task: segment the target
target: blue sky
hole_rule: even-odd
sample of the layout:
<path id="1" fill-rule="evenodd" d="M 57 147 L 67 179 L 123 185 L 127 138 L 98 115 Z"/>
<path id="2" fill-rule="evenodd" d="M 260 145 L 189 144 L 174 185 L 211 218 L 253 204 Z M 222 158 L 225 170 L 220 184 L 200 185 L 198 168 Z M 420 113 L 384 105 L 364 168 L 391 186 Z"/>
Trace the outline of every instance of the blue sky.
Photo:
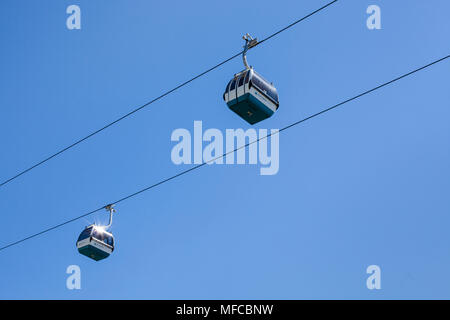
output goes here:
<path id="1" fill-rule="evenodd" d="M 109 258 L 97 263 L 78 254 L 74 242 L 86 224 L 108 221 L 106 213 L 97 214 L 0 252 L 0 299 L 387 299 L 450 298 L 450 196 L 450 92 L 448 88 L 450 65 L 447 61 L 280 134 L 280 170 L 276 176 L 260 176 L 258 165 L 209 165 L 118 205 L 112 232 L 116 235 L 117 249 Z M 240 1 L 50 1 L 2 1 L 0 5 L 1 52 L 0 67 L 0 180 L 4 180 L 41 159 L 241 50 L 241 36 L 247 32 L 261 39 L 319 7 L 327 1 L 258 1 L 258 5 Z M 249 52 L 249 63 L 278 87 L 281 106 L 274 116 L 254 127 L 277 129 L 450 53 L 449 1 L 341 0 L 334 5 Z M 171 132 L 179 127 L 193 130 L 193 120 L 202 120 L 204 128 L 249 128 L 248 124 L 227 109 L 221 95 L 231 76 L 244 68 L 239 57 L 232 61 L 0 189 L 1 246 L 94 209 L 190 167 L 171 163 Z M 82 30 L 67 30 L 65 9 L 73 3 L 81 6 Z M 82 290 L 66 289 L 66 267 L 78 264 L 82 273 Z M 366 8 L 373 3 L 381 6 L 382 30 L 368 30 Z M 382 290 L 366 289 L 367 265 L 380 265 Z"/>

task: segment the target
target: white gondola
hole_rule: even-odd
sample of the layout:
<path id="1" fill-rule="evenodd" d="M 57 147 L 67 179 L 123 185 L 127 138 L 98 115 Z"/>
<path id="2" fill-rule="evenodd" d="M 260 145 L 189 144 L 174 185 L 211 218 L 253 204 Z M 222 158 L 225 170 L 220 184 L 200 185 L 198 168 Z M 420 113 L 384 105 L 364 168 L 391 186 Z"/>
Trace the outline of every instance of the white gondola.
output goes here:
<path id="1" fill-rule="evenodd" d="M 107 258 L 114 250 L 114 238 L 112 234 L 106 231 L 110 227 L 112 223 L 112 215 L 115 211 L 112 207 L 112 205 L 110 205 L 105 208 L 110 212 L 110 221 L 107 226 L 103 226 L 91 225 L 85 228 L 81 233 L 77 241 L 76 245 L 79 252 L 80 253 L 94 260 L 98 261 Z"/>
<path id="2" fill-rule="evenodd" d="M 244 38 L 246 41 L 243 54 L 243 59 L 246 69 L 235 75 L 229 82 L 223 95 L 223 99 L 227 104 L 229 108 L 249 123 L 254 124 L 270 117 L 278 109 L 279 105 L 278 94 L 276 89 L 273 84 L 266 80 L 247 64 L 246 53 L 249 49 L 257 44 L 257 40 L 252 38 L 247 34 Z"/>

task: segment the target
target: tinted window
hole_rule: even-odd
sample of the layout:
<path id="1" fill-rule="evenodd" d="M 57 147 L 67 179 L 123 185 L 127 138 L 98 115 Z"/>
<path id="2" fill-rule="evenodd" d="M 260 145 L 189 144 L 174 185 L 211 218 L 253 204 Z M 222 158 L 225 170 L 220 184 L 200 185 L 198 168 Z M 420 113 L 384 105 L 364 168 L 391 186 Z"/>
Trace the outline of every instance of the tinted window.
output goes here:
<path id="1" fill-rule="evenodd" d="M 263 80 L 255 73 L 253 77 L 252 78 L 252 83 L 263 92 L 265 93 L 271 98 L 275 101 L 278 102 L 278 96 L 276 90 L 270 85 Z"/>
<path id="2" fill-rule="evenodd" d="M 231 80 L 227 85 L 225 92 L 225 93 L 229 93 L 228 92 L 230 86 Z"/>
<path id="3" fill-rule="evenodd" d="M 244 76 L 246 75 L 242 75 L 240 79 L 239 80 L 238 87 L 239 85 L 239 87 L 243 85 L 244 81 Z"/>
<path id="4" fill-rule="evenodd" d="M 249 80 L 250 72 L 251 71 L 247 71 L 246 75 L 245 76 L 245 83 L 247 84 Z"/>
<path id="5" fill-rule="evenodd" d="M 105 238 L 105 243 L 111 246 L 113 246 L 113 238 L 112 236 L 108 236 L 106 237 Z"/>
<path id="6" fill-rule="evenodd" d="M 270 88 L 268 92 L 268 94 L 274 101 L 278 102 L 278 95 L 275 89 L 274 88 Z"/>
<path id="7" fill-rule="evenodd" d="M 92 236 L 96 239 L 102 241 L 103 241 L 103 233 L 96 229 L 94 229 L 93 233 L 92 231 Z"/>
<path id="8" fill-rule="evenodd" d="M 230 91 L 235 89 L 236 84 L 236 80 L 233 80 L 230 87 Z"/>
<path id="9" fill-rule="evenodd" d="M 107 243 L 107 240 L 109 236 L 107 233 L 100 229 L 94 229 L 93 236 L 93 237 L 102 242 Z"/>
<path id="10" fill-rule="evenodd" d="M 255 74 L 254 75 L 252 79 L 252 83 L 257 87 L 264 92 L 267 91 L 267 88 L 263 81 Z"/>
<path id="11" fill-rule="evenodd" d="M 78 241 L 80 241 L 90 237 L 92 229 L 93 228 L 88 228 L 84 230 L 80 235 L 78 239 Z"/>
<path id="12" fill-rule="evenodd" d="M 96 239 L 103 242 L 108 245 L 113 246 L 113 240 L 112 236 L 102 231 L 103 230 L 94 229 L 92 236 Z"/>

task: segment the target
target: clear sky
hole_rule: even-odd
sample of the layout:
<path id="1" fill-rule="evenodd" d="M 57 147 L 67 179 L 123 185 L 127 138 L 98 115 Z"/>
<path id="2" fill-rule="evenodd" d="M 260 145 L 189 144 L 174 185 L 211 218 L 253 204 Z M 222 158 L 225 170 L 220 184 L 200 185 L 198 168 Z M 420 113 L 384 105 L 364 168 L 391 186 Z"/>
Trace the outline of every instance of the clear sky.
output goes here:
<path id="1" fill-rule="evenodd" d="M 79 234 L 90 222 L 107 222 L 107 213 L 101 212 L 0 252 L 0 298 L 79 299 L 341 299 L 450 298 L 450 124 L 450 61 L 446 61 L 383 89 L 280 134 L 280 168 L 277 175 L 261 177 L 258 165 L 209 165 L 120 204 L 112 229 L 118 246 L 112 256 L 97 263 L 79 254 L 74 245 Z M 247 32 L 261 39 L 325 4 L 328 1 L 217 1 L 3 0 L 0 4 L 0 181 L 5 179 L 182 82 L 242 50 L 242 35 Z M 450 2 L 445 0 L 425 1 L 343 0 L 249 52 L 248 62 L 278 87 L 281 106 L 273 117 L 254 126 L 258 128 L 279 128 L 450 53 Z M 0 189 L 1 246 L 97 208 L 190 167 L 171 163 L 171 133 L 178 128 L 193 130 L 194 120 L 202 120 L 204 128 L 233 129 L 251 127 L 227 108 L 222 99 L 223 90 L 233 74 L 243 69 L 239 57 Z M 82 290 L 66 289 L 66 267 L 78 264 L 82 274 Z M 73 3 L 81 6 L 81 30 L 66 29 L 66 8 Z M 368 30 L 366 8 L 373 3 L 381 6 L 382 30 Z M 375 264 L 381 267 L 381 290 L 366 289 L 366 267 Z"/>

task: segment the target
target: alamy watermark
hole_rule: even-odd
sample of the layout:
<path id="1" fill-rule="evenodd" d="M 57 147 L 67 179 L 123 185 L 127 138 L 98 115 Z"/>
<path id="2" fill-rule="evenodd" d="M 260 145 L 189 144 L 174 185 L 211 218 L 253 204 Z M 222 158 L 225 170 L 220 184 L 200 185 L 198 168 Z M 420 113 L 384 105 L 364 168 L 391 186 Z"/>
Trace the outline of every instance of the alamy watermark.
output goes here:
<path id="1" fill-rule="evenodd" d="M 66 25 L 69 30 L 77 29 L 81 29 L 81 10 L 79 6 L 75 5 L 71 5 L 67 7 L 66 12 L 66 13 L 71 15 L 66 19 Z"/>
<path id="2" fill-rule="evenodd" d="M 381 29 L 381 10 L 379 6 L 377 5 L 371 5 L 367 8 L 366 13 L 371 15 L 367 18 L 366 24 L 368 29 L 371 30 L 377 29 L 377 30 Z"/>
<path id="3" fill-rule="evenodd" d="M 371 265 L 367 267 L 366 272 L 366 273 L 371 275 L 366 279 L 366 285 L 369 290 L 377 289 L 377 290 L 381 289 L 381 268 L 377 265 Z"/>
<path id="4" fill-rule="evenodd" d="M 81 270 L 79 266 L 77 265 L 69 265 L 66 270 L 66 273 L 70 275 L 66 280 L 66 285 L 67 289 L 72 290 L 76 289 L 79 290 L 81 289 Z"/>
<path id="5" fill-rule="evenodd" d="M 257 130 L 252 128 L 246 130 L 240 129 L 226 129 L 224 134 L 219 129 L 211 128 L 203 132 L 203 126 L 202 121 L 194 121 L 193 135 L 189 130 L 182 128 L 174 130 L 171 135 L 171 141 L 178 142 L 172 149 L 171 154 L 171 159 L 173 163 L 177 165 L 184 164 L 201 164 L 205 162 L 209 164 L 246 164 L 248 159 L 248 164 L 261 165 L 260 172 L 261 175 L 274 175 L 278 173 L 279 169 L 279 129 L 271 129 L 269 134 L 267 129 L 261 129 Z M 202 143 L 207 142 L 205 146 Z M 232 151 L 238 149 L 235 153 Z"/>

